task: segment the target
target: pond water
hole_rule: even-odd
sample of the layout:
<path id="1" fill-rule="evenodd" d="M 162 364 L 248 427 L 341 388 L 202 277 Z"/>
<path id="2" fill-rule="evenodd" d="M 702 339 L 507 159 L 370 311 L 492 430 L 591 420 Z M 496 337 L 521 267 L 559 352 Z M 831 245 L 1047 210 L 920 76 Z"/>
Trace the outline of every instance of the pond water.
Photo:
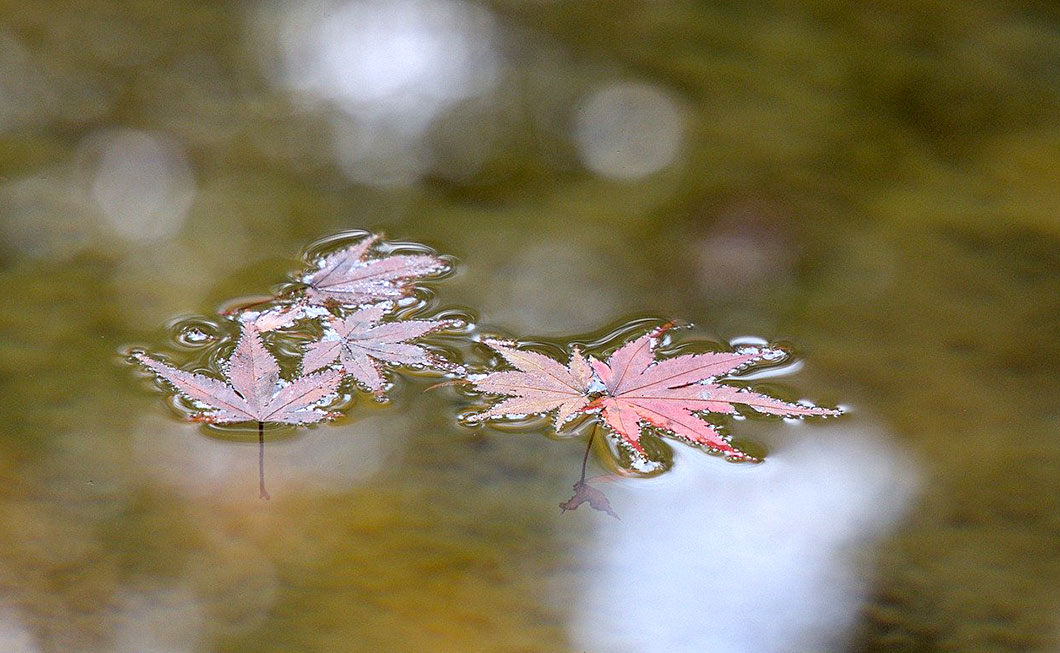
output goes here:
<path id="1" fill-rule="evenodd" d="M 1060 11 L 1051 3 L 1028 1 L 780 3 L 350 0 L 253 3 L 41 0 L 0 4 L 0 649 L 7 651 L 585 651 L 1058 650 L 1060 636 Z M 580 469 L 586 435 L 556 438 L 548 426 L 468 428 L 457 419 L 475 400 L 421 373 L 398 373 L 389 403 L 351 396 L 348 416 L 331 425 L 274 431 L 265 446 L 270 502 L 258 499 L 257 433 L 190 425 L 122 356 L 135 345 L 190 364 L 212 337 L 217 311 L 232 298 L 266 296 L 300 267 L 299 252 L 318 239 L 353 228 L 428 245 L 457 262 L 451 275 L 428 284 L 426 311 L 474 317 L 481 332 L 508 335 L 545 348 L 603 340 L 622 325 L 680 321 L 682 342 L 778 342 L 796 355 L 782 373 L 747 376 L 754 389 L 848 409 L 839 420 L 736 420 L 730 430 L 764 464 L 735 464 L 675 442 L 666 473 L 601 483 L 620 520 L 589 508 L 560 512 Z M 603 454 L 589 461 L 590 476 L 612 469 Z"/>

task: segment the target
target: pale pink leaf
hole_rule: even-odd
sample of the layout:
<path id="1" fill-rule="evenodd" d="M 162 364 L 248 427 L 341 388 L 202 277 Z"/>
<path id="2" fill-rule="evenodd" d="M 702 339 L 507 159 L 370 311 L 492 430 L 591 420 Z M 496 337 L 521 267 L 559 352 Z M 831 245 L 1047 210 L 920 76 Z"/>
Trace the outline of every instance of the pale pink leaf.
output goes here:
<path id="1" fill-rule="evenodd" d="M 573 397 L 582 396 L 582 393 L 574 392 L 570 386 L 550 377 L 541 378 L 521 371 L 501 371 L 488 374 L 483 377 L 472 379 L 478 390 L 492 394 L 517 396 L 524 395 L 545 399 L 550 402 L 555 401 L 565 401 Z"/>
<path id="2" fill-rule="evenodd" d="M 343 376 L 338 370 L 326 370 L 300 377 L 278 390 L 262 410 L 266 417 L 260 421 L 289 422 L 289 418 L 297 414 L 302 422 L 301 414 L 325 398 L 336 393 Z M 322 418 L 327 415 L 322 412 Z"/>
<path id="3" fill-rule="evenodd" d="M 471 416 L 475 419 L 501 418 L 512 415 L 541 414 L 556 410 L 554 425 L 557 430 L 572 417 L 589 404 L 589 387 L 593 380 L 588 364 L 578 351 L 573 352 L 569 367 L 545 355 L 535 352 L 517 349 L 512 343 L 496 340 L 488 340 L 484 343 L 500 354 L 517 370 L 494 372 L 470 380 L 475 388 L 481 392 L 510 397 L 487 410 Z"/>
<path id="4" fill-rule="evenodd" d="M 244 324 L 241 336 L 233 353 L 228 362 L 228 376 L 235 390 L 252 405 L 261 406 L 270 398 L 279 379 L 280 369 L 275 359 L 266 349 L 259 332 L 252 324 Z"/>
<path id="5" fill-rule="evenodd" d="M 370 357 L 364 353 L 343 348 L 341 352 L 341 360 L 345 373 L 352 377 L 356 383 L 365 389 L 374 393 L 379 394 L 383 392 L 387 381 L 382 374 L 377 363 Z"/>
<path id="6" fill-rule="evenodd" d="M 501 354 L 506 360 L 520 371 L 529 375 L 534 379 L 538 385 L 545 383 L 550 385 L 555 384 L 568 388 L 574 394 L 581 394 L 585 392 L 585 387 L 570 369 L 559 362 L 541 353 L 518 349 L 511 343 L 495 340 L 486 340 L 485 344 Z"/>
<path id="7" fill-rule="evenodd" d="M 348 338 L 362 340 L 374 343 L 404 343 L 451 326 L 451 322 L 443 321 L 419 320 L 404 320 L 382 324 L 369 328 L 363 328 L 357 335 L 351 327 L 347 329 Z"/>
<path id="8" fill-rule="evenodd" d="M 175 368 L 144 354 L 136 354 L 135 358 L 142 364 L 167 382 L 187 398 L 210 407 L 201 413 L 204 417 L 211 412 L 216 412 L 219 419 L 214 421 L 244 421 L 253 419 L 253 408 L 229 386 L 221 381 L 204 375 L 189 372 Z"/>
<path id="9" fill-rule="evenodd" d="M 340 417 L 340 413 L 325 412 L 314 408 L 306 408 L 308 409 L 293 410 L 286 412 L 284 415 L 283 423 L 290 424 L 306 424 L 315 423 Z"/>
<path id="10" fill-rule="evenodd" d="M 333 317 L 328 319 L 328 323 L 339 335 L 344 337 L 351 333 L 364 331 L 374 326 L 388 313 L 394 309 L 394 303 L 383 301 L 358 308 L 341 320 Z"/>
<path id="11" fill-rule="evenodd" d="M 311 343 L 305 351 L 301 365 L 304 373 L 311 372 L 316 370 L 335 361 L 339 356 L 341 348 L 341 341 L 333 338 L 327 338 Z"/>
<path id="12" fill-rule="evenodd" d="M 574 346 L 572 351 L 568 367 L 577 387 L 587 387 L 593 382 L 593 370 L 586 358 L 578 347 Z"/>
<path id="13" fill-rule="evenodd" d="M 309 280 L 317 284 L 324 285 L 340 280 L 347 270 L 356 265 L 360 264 L 370 249 L 379 239 L 378 235 L 372 234 L 349 246 L 331 254 L 323 258 L 319 263 L 317 271 L 310 275 Z"/>
<path id="14" fill-rule="evenodd" d="M 532 397 L 513 396 L 503 400 L 484 411 L 470 416 L 473 421 L 495 418 L 510 418 L 514 416 L 520 416 L 546 413 L 562 405 L 566 400 L 562 398 L 532 396 Z"/>
<path id="15" fill-rule="evenodd" d="M 419 345 L 409 342 L 423 336 L 452 326 L 453 322 L 445 320 L 411 320 L 377 323 L 394 306 L 387 301 L 358 309 L 343 319 L 332 317 L 328 322 L 329 328 L 338 335 L 338 340 L 324 340 L 328 344 L 315 343 L 307 349 L 305 359 L 318 366 L 331 361 L 336 354 L 342 362 L 345 372 L 364 388 L 376 393 L 382 393 L 387 382 L 382 365 L 402 365 L 445 370 L 459 369 Z M 303 369 L 313 369 L 304 362 Z"/>
<path id="16" fill-rule="evenodd" d="M 200 412 L 194 417 L 202 422 L 221 423 L 251 421 L 288 423 L 306 423 L 335 417 L 318 406 L 321 402 L 335 393 L 342 378 L 341 372 L 333 370 L 296 378 L 284 386 L 279 379 L 279 367 L 274 357 L 265 348 L 260 335 L 253 325 L 243 324 L 243 332 L 235 350 L 225 366 L 230 385 L 216 379 L 174 368 L 144 354 L 136 354 L 136 359 L 174 387 L 182 394 L 199 404 Z"/>
<path id="17" fill-rule="evenodd" d="M 367 257 L 378 236 L 370 236 L 351 246 L 325 257 L 320 263 L 317 270 L 305 276 L 303 280 L 307 286 L 306 295 L 310 302 L 318 304 L 330 301 L 350 305 L 357 305 L 382 299 L 395 299 L 408 294 L 415 279 L 441 273 L 447 269 L 448 263 L 439 257 L 429 254 L 400 254 L 371 258 Z"/>
<path id="18" fill-rule="evenodd" d="M 367 356 L 379 361 L 394 365 L 407 365 L 411 366 L 426 365 L 434 362 L 434 357 L 424 348 L 415 344 L 386 342 L 376 342 L 366 339 L 359 340 L 347 340 L 346 345 L 347 350 L 352 354 L 363 356 Z"/>
<path id="19" fill-rule="evenodd" d="M 263 312 L 254 319 L 253 324 L 259 331 L 266 332 L 273 331 L 290 325 L 299 319 L 305 316 L 305 305 L 302 303 L 297 303 L 277 307 Z"/>

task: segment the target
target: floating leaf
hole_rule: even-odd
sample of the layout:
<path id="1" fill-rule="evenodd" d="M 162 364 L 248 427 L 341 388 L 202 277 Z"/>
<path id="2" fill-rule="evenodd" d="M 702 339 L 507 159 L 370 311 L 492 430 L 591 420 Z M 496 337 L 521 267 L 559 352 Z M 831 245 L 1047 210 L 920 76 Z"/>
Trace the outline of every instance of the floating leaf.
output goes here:
<path id="1" fill-rule="evenodd" d="M 511 397 L 470 418 L 476 420 L 508 417 L 514 415 L 541 414 L 556 410 L 554 425 L 557 430 L 589 404 L 589 391 L 594 379 L 593 371 L 588 362 L 576 346 L 572 352 L 569 363 L 565 366 L 551 358 L 540 353 L 518 349 L 514 343 L 500 340 L 486 340 L 485 344 L 502 355 L 518 371 L 502 371 L 469 377 L 472 384 L 480 392 Z"/>
<path id="2" fill-rule="evenodd" d="M 319 407 L 321 402 L 335 393 L 342 378 L 341 371 L 329 370 L 299 377 L 286 384 L 280 380 L 278 363 L 265 347 L 258 330 L 250 324 L 243 324 L 241 337 L 226 366 L 227 383 L 215 378 L 178 369 L 142 353 L 135 354 L 135 358 L 186 397 L 194 402 L 200 411 L 195 418 L 201 421 L 219 424 L 251 421 L 296 424 L 313 423 L 337 416 Z"/>
<path id="3" fill-rule="evenodd" d="M 264 464 L 264 423 L 306 424 L 334 418 L 340 415 L 323 410 L 322 404 L 336 392 L 342 379 L 341 371 L 332 370 L 301 376 L 288 383 L 281 381 L 279 363 L 265 347 L 258 330 L 249 319 L 241 323 L 242 333 L 234 351 L 225 366 L 228 383 L 205 375 L 181 370 L 142 353 L 134 354 L 135 359 L 193 402 L 199 411 L 192 419 L 217 424 L 257 421 L 259 448 L 259 496 L 263 499 L 270 499 L 265 487 Z"/>
<path id="4" fill-rule="evenodd" d="M 372 247 L 379 239 L 379 235 L 370 235 L 350 246 L 324 257 L 318 264 L 318 269 L 305 276 L 302 281 L 306 284 L 306 297 L 309 302 L 316 304 L 334 303 L 355 306 L 376 301 L 403 297 L 410 293 L 412 283 L 415 279 L 438 274 L 448 269 L 448 262 L 432 254 L 396 254 L 373 258 L 369 257 Z"/>
<path id="5" fill-rule="evenodd" d="M 656 361 L 654 353 L 664 326 L 621 346 L 605 363 L 594 359 L 590 363 L 607 390 L 589 406 L 600 410 L 600 416 L 607 427 L 621 438 L 622 442 L 643 457 L 644 451 L 639 441 L 643 425 L 654 427 L 673 437 L 710 448 L 738 460 L 755 460 L 737 449 L 715 427 L 701 418 L 702 413 L 733 413 L 737 404 L 747 406 L 759 412 L 790 417 L 838 415 L 838 410 L 788 403 L 765 395 L 717 383 L 717 377 L 734 372 L 757 361 L 783 356 L 782 352 L 765 348 L 744 349 L 734 352 L 720 352 L 679 356 Z"/>
<path id="6" fill-rule="evenodd" d="M 588 364 L 578 349 L 574 347 L 568 367 L 543 354 L 516 349 L 513 343 L 486 341 L 487 345 L 502 354 L 518 371 L 497 371 L 469 379 L 480 392 L 510 397 L 473 417 L 477 419 L 501 418 L 525 414 L 543 414 L 556 409 L 556 429 L 578 413 L 597 411 L 603 424 L 639 458 L 647 459 L 639 437 L 644 426 L 654 427 L 675 438 L 721 452 L 735 460 L 755 460 L 737 449 L 715 427 L 701 418 L 704 413 L 732 413 L 737 405 L 747 406 L 759 412 L 790 417 L 838 415 L 838 410 L 788 403 L 769 396 L 718 383 L 716 379 L 759 361 L 783 356 L 782 352 L 766 348 L 748 348 L 737 351 L 684 355 L 657 361 L 655 353 L 659 337 L 667 327 L 652 331 L 622 346 L 604 362 L 590 358 Z"/>
<path id="7" fill-rule="evenodd" d="M 383 302 L 354 311 L 344 318 L 332 316 L 327 321 L 330 333 L 307 348 L 302 363 L 303 370 L 312 371 L 339 359 L 345 372 L 364 388 L 377 394 L 384 392 L 386 381 L 385 364 L 431 367 L 447 370 L 459 369 L 423 347 L 409 342 L 424 335 L 455 325 L 451 320 L 408 320 L 380 323 L 381 319 L 393 308 L 393 303 Z"/>

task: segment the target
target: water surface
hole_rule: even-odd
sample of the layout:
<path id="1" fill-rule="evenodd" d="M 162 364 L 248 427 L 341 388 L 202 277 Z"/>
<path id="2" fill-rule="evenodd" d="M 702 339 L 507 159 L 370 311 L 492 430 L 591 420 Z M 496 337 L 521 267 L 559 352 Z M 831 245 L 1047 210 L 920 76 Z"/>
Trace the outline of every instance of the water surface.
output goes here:
<path id="1" fill-rule="evenodd" d="M 991 1 L 828 4 L 808 0 L 747 8 L 714 3 L 383 1 L 247 4 L 83 0 L 0 3 L 0 648 L 7 650 L 499 650 L 1055 650 L 1060 637 L 1060 379 L 1060 185 L 1060 14 L 1048 3 Z M 801 365 L 755 385 L 850 408 L 848 416 L 827 424 L 744 420 L 732 430 L 769 454 L 762 466 L 733 465 L 675 443 L 673 470 L 654 478 L 618 480 L 606 488 L 621 521 L 587 510 L 559 513 L 579 469 L 584 440 L 459 425 L 455 415 L 468 401 L 455 387 L 422 392 L 432 381 L 406 374 L 386 406 L 361 398 L 340 424 L 299 431 L 267 443 L 271 502 L 257 500 L 255 438 L 219 438 L 183 421 L 120 360 L 131 343 L 180 354 L 170 330 L 179 320 L 212 315 L 226 299 L 265 294 L 301 265 L 297 254 L 312 241 L 350 228 L 384 231 L 391 239 L 424 243 L 460 261 L 456 273 L 433 287 L 438 309 L 473 310 L 484 329 L 543 343 L 592 340 L 609 328 L 645 316 L 694 322 L 691 337 L 723 343 L 749 336 L 791 344 Z"/>

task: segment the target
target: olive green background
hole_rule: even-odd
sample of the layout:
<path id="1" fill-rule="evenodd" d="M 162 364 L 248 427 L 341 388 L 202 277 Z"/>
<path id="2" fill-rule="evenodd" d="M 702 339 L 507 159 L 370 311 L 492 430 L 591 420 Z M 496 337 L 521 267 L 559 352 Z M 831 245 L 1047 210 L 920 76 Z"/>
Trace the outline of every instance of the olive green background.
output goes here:
<path id="1" fill-rule="evenodd" d="M 299 266 L 298 253 L 312 240 L 346 229 L 382 230 L 392 238 L 426 243 L 460 262 L 455 276 L 435 284 L 435 306 L 471 309 L 488 329 L 530 338 L 584 337 L 644 315 L 696 322 L 699 336 L 722 341 L 748 335 L 791 343 L 806 364 L 779 382 L 787 392 L 850 408 L 850 429 L 872 422 L 917 462 L 918 489 L 895 528 L 862 550 L 869 590 L 845 647 L 857 650 L 1056 650 L 1060 617 L 1060 10 L 1049 2 L 740 2 L 485 2 L 504 40 L 505 73 L 468 122 L 455 107 L 432 124 L 430 136 L 456 150 L 491 126 L 482 163 L 469 174 L 447 175 L 444 161 L 412 184 L 376 188 L 349 180 L 328 157 L 327 109 L 308 110 L 267 79 L 253 22 L 255 2 L 0 2 L 1 87 L 9 90 L 0 136 L 0 619 L 11 650 L 134 650 L 141 629 L 178 650 L 563 650 L 570 647 L 564 577 L 583 573 L 580 554 L 602 513 L 557 511 L 577 473 L 582 444 L 525 433 L 465 429 L 454 418 L 467 401 L 452 388 L 420 393 L 430 382 L 405 376 L 386 407 L 359 399 L 347 420 L 278 440 L 267 452 L 273 501 L 257 501 L 254 438 L 224 440 L 182 422 L 119 353 L 131 344 L 176 354 L 168 324 L 187 315 L 210 316 L 224 299 L 266 292 Z M 178 234 L 155 242 L 129 242 L 107 231 L 85 206 L 84 142 L 117 126 L 166 136 L 184 151 L 197 193 Z M 680 156 L 656 174 L 629 181 L 604 178 L 583 167 L 568 128 L 580 100 L 599 85 L 617 80 L 651 84 L 673 98 L 683 120 Z M 743 422 L 733 430 L 759 443 L 815 438 L 814 423 L 794 432 L 777 422 Z"/>

